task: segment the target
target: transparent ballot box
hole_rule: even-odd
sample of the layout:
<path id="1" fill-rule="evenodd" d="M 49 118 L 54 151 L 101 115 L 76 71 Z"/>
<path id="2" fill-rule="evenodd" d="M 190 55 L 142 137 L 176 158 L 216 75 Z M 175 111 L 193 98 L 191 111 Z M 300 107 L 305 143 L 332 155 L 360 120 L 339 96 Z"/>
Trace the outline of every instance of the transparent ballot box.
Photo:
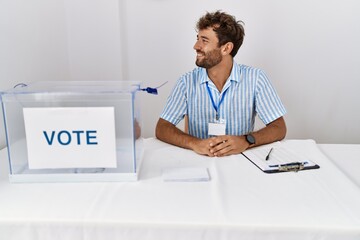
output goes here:
<path id="1" fill-rule="evenodd" d="M 10 170 L 9 178 L 11 182 L 67 182 L 90 181 L 137 181 L 142 154 L 141 125 L 139 106 L 139 95 L 140 83 L 131 81 L 45 81 L 21 85 L 7 91 L 1 92 L 1 99 L 4 121 Z"/>

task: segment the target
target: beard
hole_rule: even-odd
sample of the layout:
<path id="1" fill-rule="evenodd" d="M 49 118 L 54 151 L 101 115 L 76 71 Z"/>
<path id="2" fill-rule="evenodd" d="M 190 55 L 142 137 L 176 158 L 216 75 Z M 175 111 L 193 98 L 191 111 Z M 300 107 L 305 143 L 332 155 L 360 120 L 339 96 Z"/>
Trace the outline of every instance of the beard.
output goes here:
<path id="1" fill-rule="evenodd" d="M 196 59 L 196 62 L 195 62 L 198 67 L 202 67 L 206 69 L 209 69 L 213 67 L 222 61 L 221 49 L 215 49 L 211 51 L 206 53 L 204 52 L 200 52 L 204 54 L 204 55 L 202 60 L 198 59 Z"/>

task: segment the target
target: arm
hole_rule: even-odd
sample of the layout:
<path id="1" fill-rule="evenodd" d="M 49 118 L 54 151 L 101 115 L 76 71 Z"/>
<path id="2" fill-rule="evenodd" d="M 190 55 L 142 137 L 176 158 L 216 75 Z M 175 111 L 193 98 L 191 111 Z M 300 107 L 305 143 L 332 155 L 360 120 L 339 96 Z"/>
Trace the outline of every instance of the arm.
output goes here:
<path id="1" fill-rule="evenodd" d="M 284 139 L 286 132 L 286 125 L 283 117 L 281 117 L 268 124 L 263 128 L 258 131 L 252 133 L 256 140 L 255 144 L 250 146 L 248 142 L 246 141 L 245 136 L 228 136 L 230 135 L 219 136 L 211 140 L 210 144 L 212 147 L 209 151 L 216 156 L 225 156 L 233 154 L 237 154 L 244 151 L 248 148 L 270 143 Z"/>
<path id="2" fill-rule="evenodd" d="M 212 138 L 208 139 L 200 139 L 192 136 L 184 132 L 179 129 L 173 124 L 159 117 L 156 128 L 156 137 L 160 140 L 173 145 L 192 150 L 199 154 L 203 155 L 214 156 L 210 151 L 210 141 L 212 141 Z"/>
<path id="3" fill-rule="evenodd" d="M 283 117 L 280 117 L 274 120 L 268 112 L 275 112 L 277 116 L 283 116 L 286 112 L 286 111 L 278 95 L 263 71 L 257 71 L 258 74 L 256 78 L 256 85 L 254 90 L 255 110 L 263 122 L 266 122 L 266 126 L 258 131 L 250 133 L 254 136 L 256 144 L 251 145 L 246 141 L 245 136 L 219 136 L 211 143 L 212 147 L 211 152 L 216 156 L 222 156 L 241 153 L 250 147 L 253 147 L 281 140 L 286 136 L 286 125 Z"/>

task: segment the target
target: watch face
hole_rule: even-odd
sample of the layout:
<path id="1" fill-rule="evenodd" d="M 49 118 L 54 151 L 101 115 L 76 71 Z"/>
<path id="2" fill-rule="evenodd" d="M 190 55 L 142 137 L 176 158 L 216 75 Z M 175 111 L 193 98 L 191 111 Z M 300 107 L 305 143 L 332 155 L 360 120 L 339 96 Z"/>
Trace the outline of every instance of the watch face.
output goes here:
<path id="1" fill-rule="evenodd" d="M 246 140 L 251 144 L 255 144 L 255 137 L 254 139 L 253 135 L 249 134 L 247 135 L 246 136 Z"/>

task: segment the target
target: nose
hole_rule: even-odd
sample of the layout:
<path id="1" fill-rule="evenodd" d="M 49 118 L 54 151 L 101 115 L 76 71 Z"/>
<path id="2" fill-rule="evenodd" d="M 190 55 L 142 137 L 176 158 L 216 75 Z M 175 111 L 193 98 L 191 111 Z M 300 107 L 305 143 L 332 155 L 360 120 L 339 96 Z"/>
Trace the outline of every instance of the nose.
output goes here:
<path id="1" fill-rule="evenodd" d="M 198 40 L 197 40 L 194 45 L 193 48 L 193 49 L 197 51 L 201 50 L 201 47 Z"/>

